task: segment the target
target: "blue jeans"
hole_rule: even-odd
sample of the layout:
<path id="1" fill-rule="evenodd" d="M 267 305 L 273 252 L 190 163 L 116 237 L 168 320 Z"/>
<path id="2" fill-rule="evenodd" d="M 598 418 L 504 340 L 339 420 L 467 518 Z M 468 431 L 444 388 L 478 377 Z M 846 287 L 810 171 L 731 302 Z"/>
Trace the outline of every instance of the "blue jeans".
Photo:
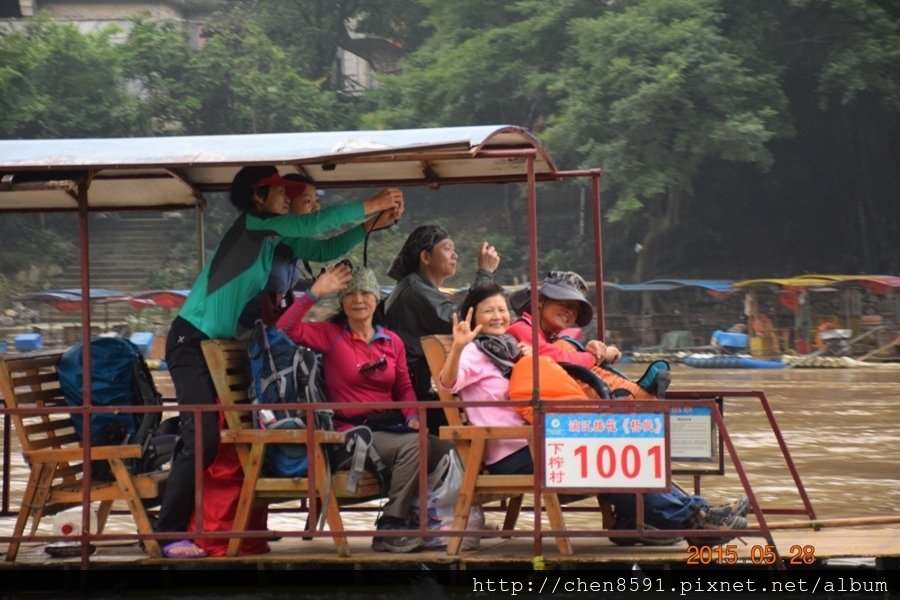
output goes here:
<path id="1" fill-rule="evenodd" d="M 709 507 L 708 503 L 702 496 L 690 496 L 674 486 L 670 492 L 643 494 L 645 524 L 661 529 L 688 529 L 690 516 L 700 507 Z M 527 446 L 493 464 L 486 467 L 491 474 L 533 474 L 533 462 Z M 603 500 L 614 505 L 616 521 L 636 521 L 636 508 L 635 495 L 626 493 L 605 493 L 599 495 Z"/>
<path id="2" fill-rule="evenodd" d="M 698 508 L 710 506 L 702 496 L 689 496 L 676 487 L 672 487 L 671 491 L 659 493 L 649 493 L 643 494 L 645 523 L 660 529 L 689 529 L 689 519 Z M 609 493 L 599 495 L 605 500 L 614 505 L 616 520 L 636 520 L 636 504 L 634 494 Z"/>

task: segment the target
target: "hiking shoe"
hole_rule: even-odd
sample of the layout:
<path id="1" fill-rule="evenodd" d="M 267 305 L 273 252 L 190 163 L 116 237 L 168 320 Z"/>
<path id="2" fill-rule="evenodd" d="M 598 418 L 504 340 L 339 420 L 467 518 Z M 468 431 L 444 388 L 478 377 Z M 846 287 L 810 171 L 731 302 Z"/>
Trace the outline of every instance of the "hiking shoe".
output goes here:
<path id="1" fill-rule="evenodd" d="M 621 546 L 632 546 L 636 545 L 653 546 L 672 546 L 684 540 L 680 537 L 645 537 L 641 536 L 629 537 L 616 537 L 609 538 L 613 544 Z M 636 525 L 635 521 L 630 519 L 617 519 L 613 525 L 612 530 L 620 530 L 635 529 Z M 647 530 L 656 530 L 656 528 L 645 523 L 643 527 Z"/>
<path id="2" fill-rule="evenodd" d="M 742 495 L 741 497 L 727 504 L 714 507 L 708 509 L 713 519 L 721 521 L 731 516 L 745 517 L 749 512 L 751 507 L 749 499 L 746 495 Z"/>
<path id="3" fill-rule="evenodd" d="M 425 546 L 424 540 L 419 537 L 408 536 L 386 537 L 377 537 L 373 537 L 372 550 L 379 552 L 407 553 L 416 552 L 423 550 Z M 400 530 L 409 528 L 404 520 L 396 517 L 382 516 L 377 523 L 377 530 Z"/>
<path id="4" fill-rule="evenodd" d="M 689 520 L 689 528 L 700 530 L 738 530 L 747 528 L 747 520 L 743 516 L 735 515 L 722 516 L 721 514 L 713 512 L 713 509 L 702 507 L 695 511 Z M 736 536 L 725 536 L 717 538 L 687 537 L 688 544 L 698 546 L 715 546 L 724 544 L 731 540 Z"/>

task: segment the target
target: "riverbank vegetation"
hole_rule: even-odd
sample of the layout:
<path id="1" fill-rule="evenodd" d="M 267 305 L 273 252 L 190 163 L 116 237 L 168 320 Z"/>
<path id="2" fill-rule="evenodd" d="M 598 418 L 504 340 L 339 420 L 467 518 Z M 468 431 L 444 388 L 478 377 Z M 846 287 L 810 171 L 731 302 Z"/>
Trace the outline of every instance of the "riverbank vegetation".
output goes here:
<path id="1" fill-rule="evenodd" d="M 532 128 L 564 168 L 603 167 L 607 277 L 627 282 L 656 277 L 747 277 L 805 272 L 897 273 L 900 268 L 900 99 L 900 7 L 890 0 L 787 0 L 747 3 L 722 0 L 517 1 L 488 3 L 465 0 L 250 0 L 221 2 L 198 44 L 178 23 L 138 19 L 129 33 L 110 28 L 87 34 L 41 15 L 0 35 L 0 138 L 42 138 L 180 135 L 444 126 L 508 123 Z M 397 237 L 427 219 L 441 220 L 467 246 L 488 235 L 502 248 L 508 276 L 524 274 L 526 258 L 510 250 L 524 245 L 525 215 L 516 208 L 519 191 L 493 188 L 484 192 L 445 191 L 452 212 L 430 203 L 414 206 Z M 541 239 L 556 250 L 542 256 L 542 266 L 590 270 L 590 226 L 584 227 L 580 188 L 571 185 L 540 197 Z M 5 248 L 0 264 L 0 282 L 13 280 L 32 263 L 48 269 L 65 255 L 63 226 L 31 216 L 0 219 Z M 349 95 L 334 62 L 337 48 L 351 46 L 350 22 L 355 32 L 376 36 L 384 43 L 369 54 L 383 68 L 376 87 Z M 489 202 L 495 219 L 473 229 L 471 217 Z M 23 230 L 61 232 L 55 243 Z M 34 252 L 34 243 L 53 252 Z"/>

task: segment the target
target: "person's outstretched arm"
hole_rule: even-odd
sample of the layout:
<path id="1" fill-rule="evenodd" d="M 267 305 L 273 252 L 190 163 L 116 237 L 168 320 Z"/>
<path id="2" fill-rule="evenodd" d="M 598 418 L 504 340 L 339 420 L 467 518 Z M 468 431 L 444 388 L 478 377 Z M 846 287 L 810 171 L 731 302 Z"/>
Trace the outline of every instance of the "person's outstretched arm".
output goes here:
<path id="1" fill-rule="evenodd" d="M 477 325 L 474 330 L 469 327 L 474 308 L 470 308 L 463 321 L 458 320 L 456 313 L 452 314 L 452 329 L 453 341 L 449 352 L 439 376 L 438 385 L 445 389 L 452 389 L 457 380 L 462 352 L 466 345 L 473 341 L 482 328 L 482 325 Z"/>
<path id="2" fill-rule="evenodd" d="M 347 285 L 352 277 L 351 269 L 343 264 L 328 266 L 325 272 L 318 278 L 311 288 L 294 302 L 277 321 L 276 327 L 282 330 L 292 339 L 317 351 L 323 352 L 331 347 L 335 334 L 335 329 L 340 329 L 337 325 L 328 322 L 316 323 L 307 323 L 302 320 L 312 307 L 321 297 L 335 293 Z"/>
<path id="3" fill-rule="evenodd" d="M 307 214 L 290 214 L 268 217 L 251 212 L 246 214 L 246 228 L 264 235 L 269 234 L 292 238 L 309 237 L 329 231 L 360 220 L 367 216 L 387 211 L 399 218 L 404 206 L 402 193 L 397 188 L 390 188 L 361 203 L 346 204 L 328 207 L 316 212 Z"/>

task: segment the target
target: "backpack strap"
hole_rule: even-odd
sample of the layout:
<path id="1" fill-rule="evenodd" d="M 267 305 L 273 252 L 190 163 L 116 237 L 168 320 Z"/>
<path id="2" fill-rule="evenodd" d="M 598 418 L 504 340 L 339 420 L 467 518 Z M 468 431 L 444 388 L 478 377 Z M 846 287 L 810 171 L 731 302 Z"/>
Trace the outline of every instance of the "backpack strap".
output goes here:
<path id="1" fill-rule="evenodd" d="M 591 387 L 598 395 L 602 399 L 610 399 L 613 395 L 609 387 L 603 379 L 591 370 L 579 365 L 568 363 L 559 363 L 568 374 L 575 379 L 584 383 Z"/>
<path id="2" fill-rule="evenodd" d="M 355 493 L 365 471 L 366 460 L 371 461 L 383 486 L 383 472 L 387 467 L 375 449 L 373 443 L 373 432 L 368 426 L 358 426 L 346 431 L 347 437 L 345 449 L 350 454 L 349 469 L 350 473 L 345 491 L 350 494 Z"/>

